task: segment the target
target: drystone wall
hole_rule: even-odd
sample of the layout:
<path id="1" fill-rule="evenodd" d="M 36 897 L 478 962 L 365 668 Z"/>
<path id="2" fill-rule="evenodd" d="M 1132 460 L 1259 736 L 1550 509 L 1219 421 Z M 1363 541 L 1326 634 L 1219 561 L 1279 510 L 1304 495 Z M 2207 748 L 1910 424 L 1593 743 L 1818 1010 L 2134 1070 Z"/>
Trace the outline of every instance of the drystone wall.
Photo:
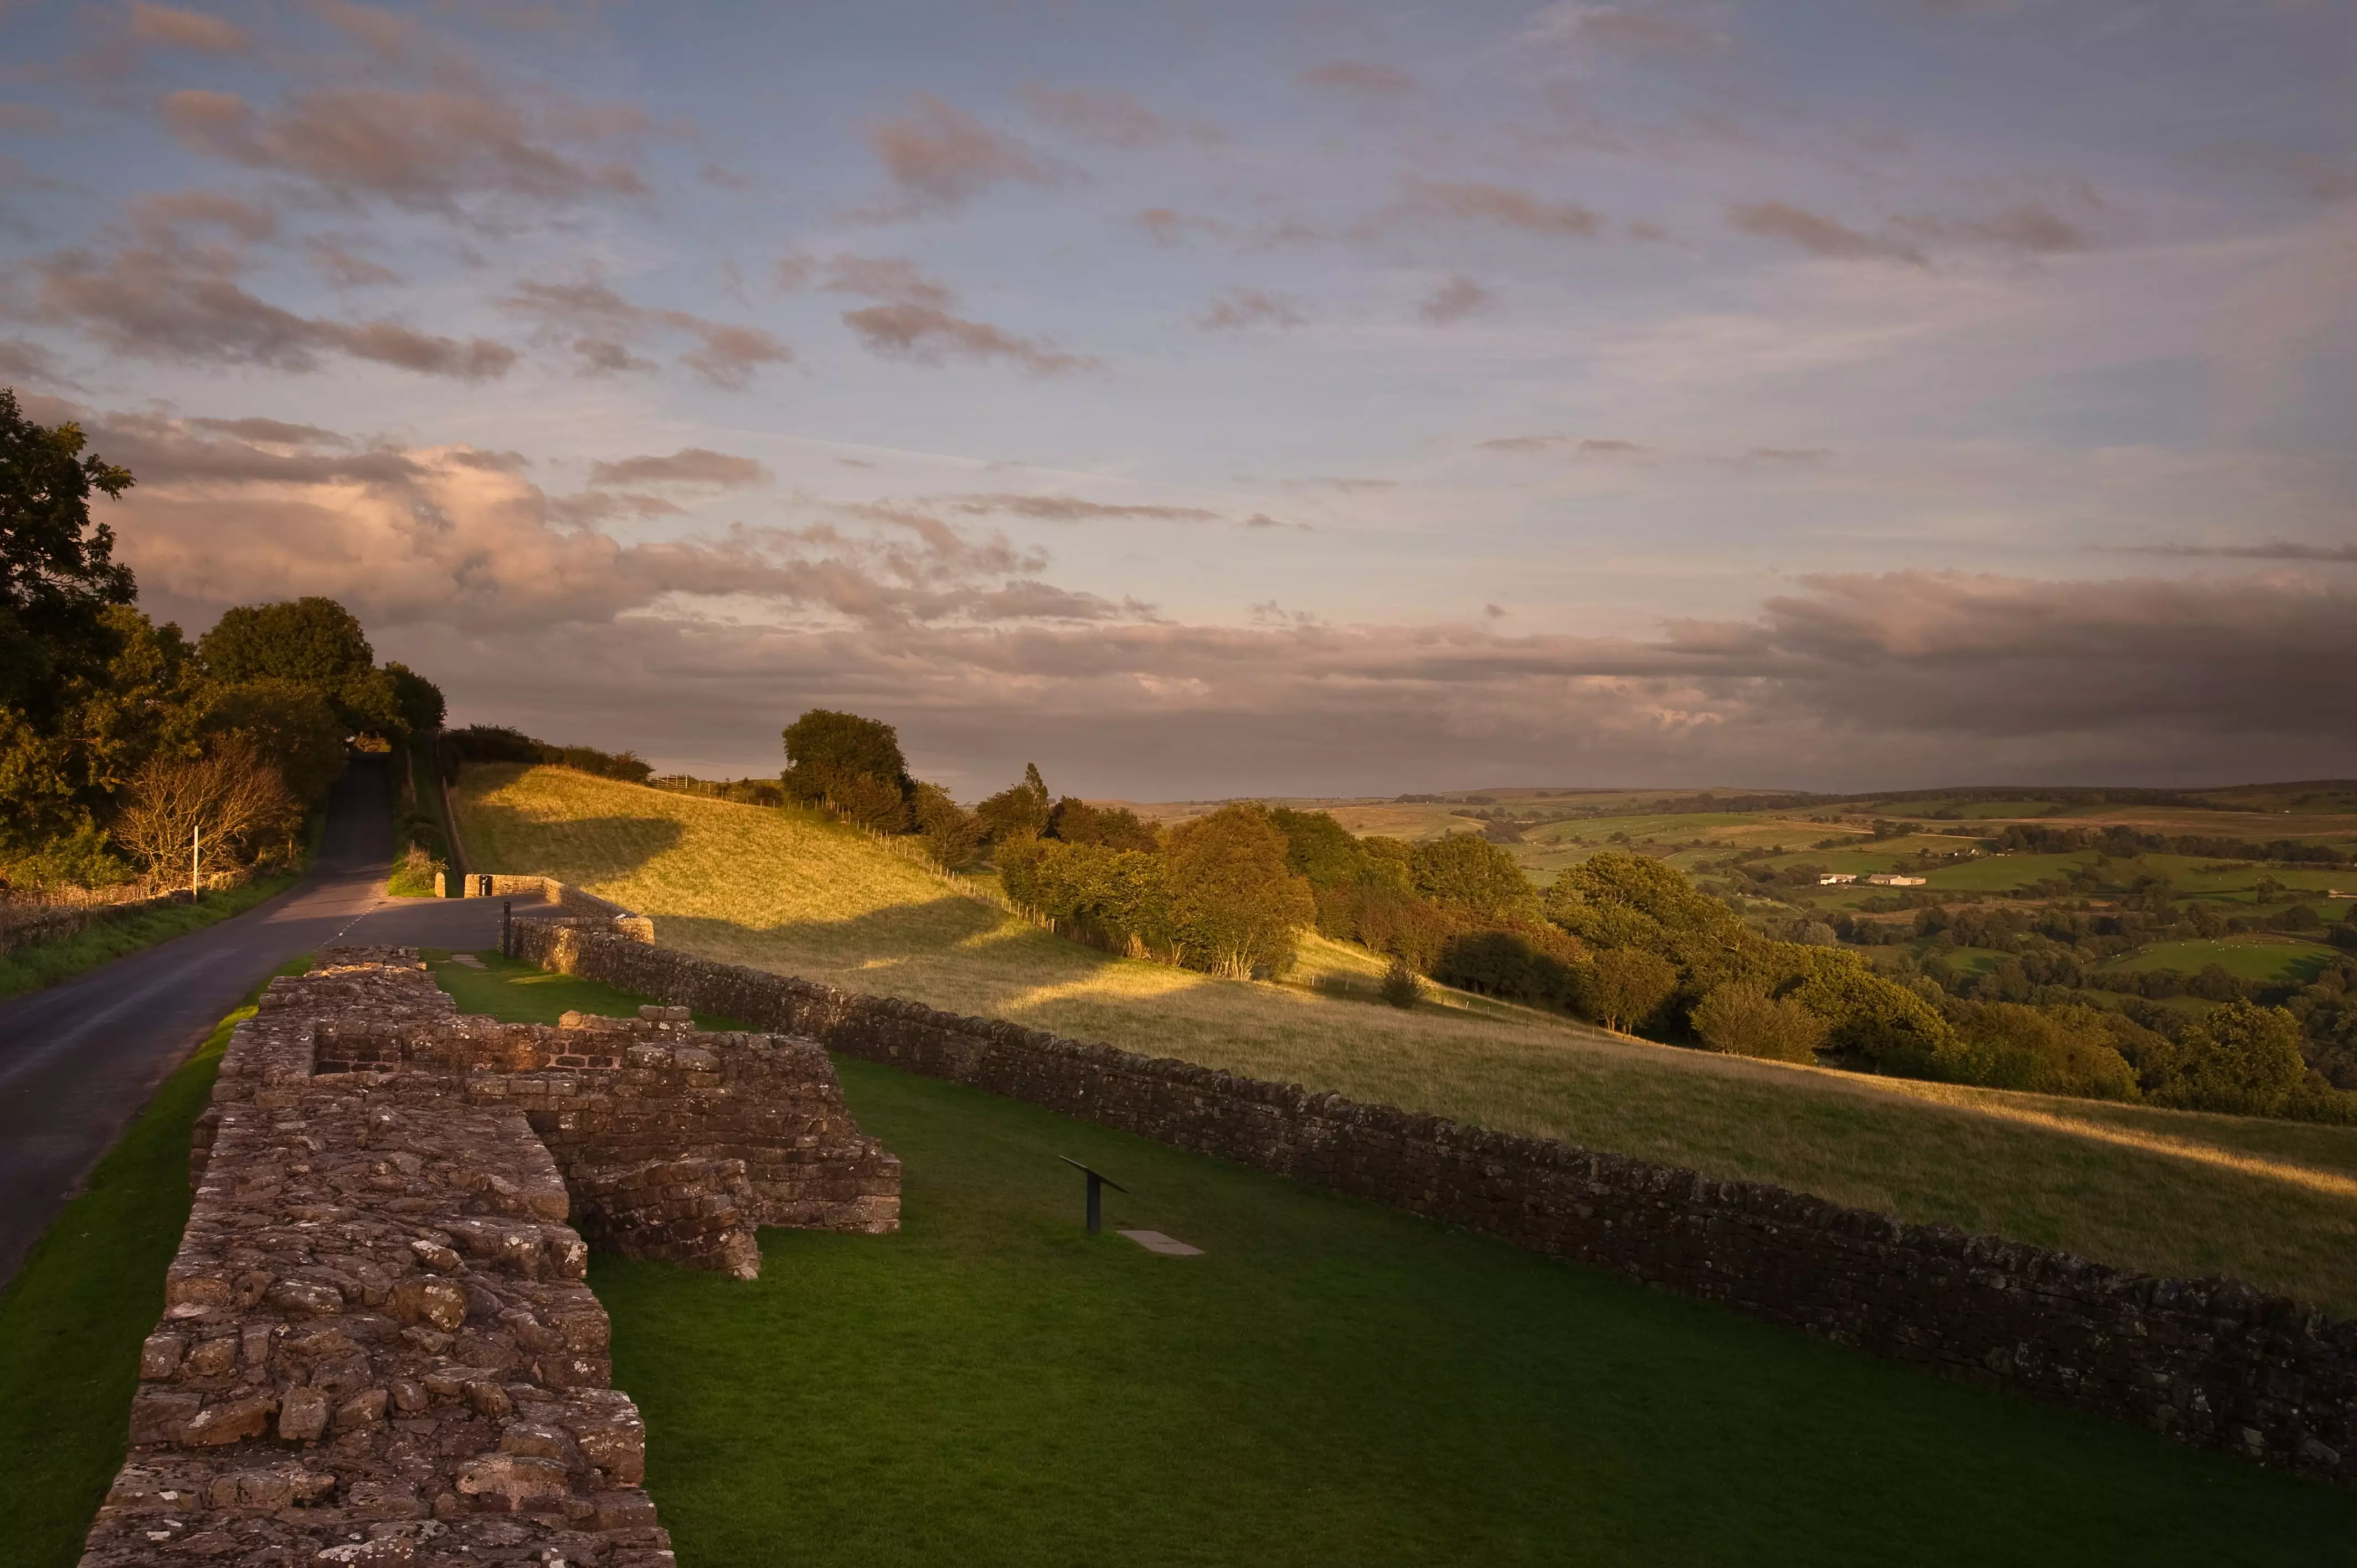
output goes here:
<path id="1" fill-rule="evenodd" d="M 1697 1174 L 1209 1069 L 705 960 L 573 925 L 519 921 L 519 955 L 549 967 L 823 1043 L 827 1048 L 966 1084 L 1577 1260 L 1945 1374 L 2132 1421 L 2184 1441 L 2357 1486 L 2357 1326 L 2235 1281 L 2157 1278 L 2103 1266 L 2067 1254 L 1853 1208 L 1765 1184 L 1711 1180 Z"/>
<path id="2" fill-rule="evenodd" d="M 871 1230 L 897 1224 L 898 1163 L 851 1125 L 823 1050 L 811 1042 L 699 1032 L 680 1008 L 622 1024 L 571 1016 L 557 1029 L 460 1017 L 408 949 L 327 950 L 310 975 L 276 980 L 231 1041 L 192 1154 L 194 1210 L 167 1278 L 165 1318 L 144 1346 L 127 1457 L 89 1534 L 83 1568 L 145 1563 L 569 1564 L 647 1568 L 673 1560 L 643 1485 L 644 1426 L 629 1396 L 611 1388 L 608 1316 L 585 1283 L 588 1236 L 623 1250 L 750 1273 L 755 1223 L 802 1222 Z"/>

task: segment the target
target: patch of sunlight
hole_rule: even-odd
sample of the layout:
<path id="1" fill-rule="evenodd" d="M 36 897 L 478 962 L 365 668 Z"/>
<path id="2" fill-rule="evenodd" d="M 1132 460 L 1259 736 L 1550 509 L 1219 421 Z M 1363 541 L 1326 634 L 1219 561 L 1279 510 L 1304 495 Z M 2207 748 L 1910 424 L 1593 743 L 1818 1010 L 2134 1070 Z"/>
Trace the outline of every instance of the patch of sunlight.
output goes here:
<path id="1" fill-rule="evenodd" d="M 1210 977 L 1178 969 L 1139 963 L 1132 973 L 1110 965 L 1103 972 L 1062 983 L 1037 986 L 1013 993 L 1002 1004 L 1012 1008 L 1034 1007 L 1059 1001 L 1122 999 L 1165 996 L 1194 989 L 1210 983 Z"/>

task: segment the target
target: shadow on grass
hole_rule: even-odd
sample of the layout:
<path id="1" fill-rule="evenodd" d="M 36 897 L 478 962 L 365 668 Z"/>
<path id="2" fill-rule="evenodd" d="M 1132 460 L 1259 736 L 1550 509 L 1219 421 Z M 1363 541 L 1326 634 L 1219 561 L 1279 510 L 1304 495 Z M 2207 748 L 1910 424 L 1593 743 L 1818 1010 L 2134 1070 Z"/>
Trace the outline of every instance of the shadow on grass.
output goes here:
<path id="1" fill-rule="evenodd" d="M 678 846 L 686 836 L 686 825 L 671 819 L 653 816 L 615 815 L 569 819 L 563 829 L 571 843 L 562 881 L 584 885 L 631 876 L 662 854 Z M 516 856 L 502 853 L 502 844 L 530 842 L 533 835 L 546 831 L 547 823 L 529 812 L 477 797 L 465 807 L 464 843 L 469 869 L 529 875 L 547 872 L 545 867 L 520 864 Z"/>

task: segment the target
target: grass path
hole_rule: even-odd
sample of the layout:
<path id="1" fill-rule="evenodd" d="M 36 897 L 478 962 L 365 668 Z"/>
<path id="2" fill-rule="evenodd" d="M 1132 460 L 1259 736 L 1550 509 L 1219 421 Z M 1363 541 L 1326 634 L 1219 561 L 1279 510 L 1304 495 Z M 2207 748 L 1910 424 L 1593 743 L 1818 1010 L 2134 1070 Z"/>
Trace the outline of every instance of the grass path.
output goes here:
<path id="1" fill-rule="evenodd" d="M 503 871 L 549 873 L 654 916 L 662 942 L 705 955 L 1277 1079 L 1741 1178 L 1777 1182 L 1846 1203 L 2074 1251 L 2118 1265 L 2189 1277 L 2225 1273 L 2357 1316 L 2357 1203 L 2340 1178 L 2357 1176 L 2357 1131 L 1922 1084 L 1718 1057 L 1554 1026 L 1525 1011 L 1397 1010 L 1296 988 L 1217 979 L 1081 949 L 963 897 L 845 829 L 811 816 L 671 794 L 558 769 L 469 767 L 452 800 L 474 864 Z"/>
<path id="2" fill-rule="evenodd" d="M 885 1238 L 767 1230 L 756 1283 L 595 1254 L 590 1280 L 614 1319 L 617 1378 L 649 1420 L 649 1482 L 684 1565 L 1163 1564 L 1828 1563 L 2288 1564 L 2331 1561 L 2357 1530 L 2357 1497 L 2096 1418 L 1950 1382 L 1621 1280 L 954 1085 L 845 1058 L 836 1063 L 853 1112 L 904 1160 L 903 1230 Z M 570 1008 L 627 1014 L 637 997 L 493 960 L 489 972 L 435 965 L 464 1008 L 529 1020 Z M 1080 1226 L 1081 1187 L 1059 1154 L 1115 1174 L 1133 1191 L 1108 1195 L 1107 1226 L 1161 1229 L 1206 1249 L 1201 1258 L 1163 1259 Z"/>
<path id="3" fill-rule="evenodd" d="M 8 1522 L 0 1561 L 30 1568 L 69 1568 L 79 1560 L 89 1523 L 126 1453 L 128 1409 L 137 1380 L 139 1348 L 162 1314 L 166 1270 L 178 1247 L 189 1210 L 188 1164 L 191 1130 L 210 1097 L 221 1054 L 233 1027 L 254 1012 L 250 1001 L 223 1019 L 155 1096 L 32 1251 L 0 1298 L 0 1518 Z M 276 972 L 301 974 L 309 965 L 305 957 Z"/>

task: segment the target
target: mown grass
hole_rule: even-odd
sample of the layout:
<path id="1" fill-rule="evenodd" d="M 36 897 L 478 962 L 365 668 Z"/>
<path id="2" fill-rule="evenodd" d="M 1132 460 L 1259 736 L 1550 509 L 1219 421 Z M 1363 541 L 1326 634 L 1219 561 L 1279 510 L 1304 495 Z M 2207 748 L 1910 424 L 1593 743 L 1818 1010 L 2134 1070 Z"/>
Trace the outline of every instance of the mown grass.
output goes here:
<path id="1" fill-rule="evenodd" d="M 234 888 L 204 892 L 195 903 L 169 905 L 115 918 L 106 918 L 60 940 L 32 944 L 0 955 L 0 998 L 44 988 L 125 955 L 216 923 L 253 908 L 294 886 L 300 877 L 290 874 L 257 880 Z"/>
<path id="2" fill-rule="evenodd" d="M 253 1013 L 253 996 L 224 1018 L 162 1086 L 27 1256 L 0 1298 L 0 1518 L 8 1521 L 0 1558 L 10 1563 L 68 1568 L 79 1559 L 84 1533 L 126 1451 L 128 1409 L 136 1384 L 139 1346 L 161 1316 L 166 1269 L 177 1251 L 189 1209 L 188 1159 L 192 1125 L 209 1100 L 222 1050 L 234 1026 Z M 295 960 L 275 972 L 301 973 L 309 966 L 307 958 Z"/>
<path id="3" fill-rule="evenodd" d="M 911 1564 L 1743 1563 L 1769 1562 L 2291 1563 L 2330 1559 L 2357 1526 L 2357 1498 L 2108 1422 L 1951 1383 L 1623 1281 L 972 1090 L 847 1058 L 836 1064 L 856 1118 L 903 1159 L 903 1230 L 885 1238 L 765 1230 L 762 1277 L 752 1283 L 596 1254 L 590 1279 L 615 1322 L 616 1376 L 649 1420 L 649 1483 L 684 1564 Z M 627 1015 L 638 997 L 484 957 L 490 972 L 435 965 L 462 1007 L 520 1019 L 572 1008 Z M 1060 1154 L 1115 1174 L 1132 1191 L 1108 1195 L 1106 1236 L 1082 1232 L 1080 1186 Z M 1110 1232 L 1155 1228 L 1206 1249 L 1197 1259 L 1154 1257 Z"/>
<path id="4" fill-rule="evenodd" d="M 2284 1128 L 2263 1121 L 1920 1085 L 1661 1047 L 1559 1024 L 1519 1008 L 1485 1015 L 1426 1007 L 1411 1014 L 1291 987 L 1222 980 L 1093 952 L 1006 918 L 837 826 L 801 815 L 665 793 L 555 769 L 469 768 L 454 802 L 475 865 L 554 875 L 656 917 L 659 940 L 693 952 L 1227 1069 L 1738 1178 L 1775 1182 L 1857 1206 L 2071 1251 L 2121 1266 L 2175 1275 L 2232 1274 L 2342 1313 L 2357 1316 L 2357 1202 L 2340 1176 L 2357 1161 L 2357 1128 Z"/>
<path id="5" fill-rule="evenodd" d="M 2268 982 L 2287 979 L 2306 980 L 2343 955 L 2342 951 L 2321 942 L 2287 936 L 2256 933 L 2246 936 L 2211 940 L 2190 940 L 2157 944 L 2104 965 L 2106 970 L 2119 972 L 2172 971 L 2194 975 L 2213 963 L 2238 978 Z"/>

